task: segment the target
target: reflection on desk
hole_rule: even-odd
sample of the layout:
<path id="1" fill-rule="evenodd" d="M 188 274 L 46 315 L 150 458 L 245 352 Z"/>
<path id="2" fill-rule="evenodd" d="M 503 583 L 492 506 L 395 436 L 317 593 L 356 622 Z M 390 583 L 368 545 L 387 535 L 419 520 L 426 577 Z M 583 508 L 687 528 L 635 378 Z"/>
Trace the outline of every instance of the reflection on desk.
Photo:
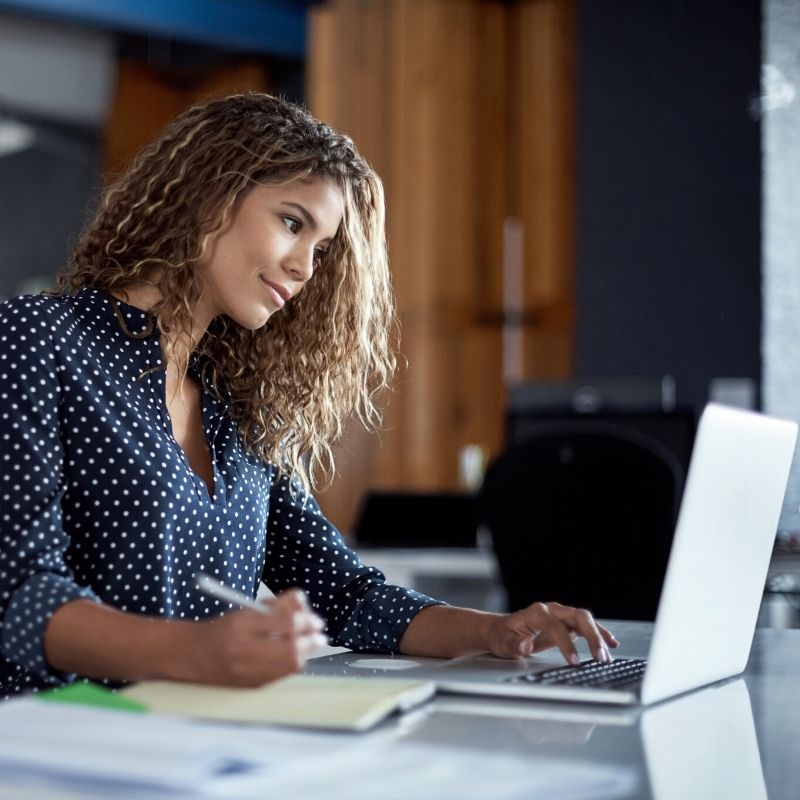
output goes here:
<path id="1" fill-rule="evenodd" d="M 748 691 L 744 680 L 740 678 L 721 686 L 714 686 L 648 709 L 641 715 L 640 732 L 653 800 L 676 800 L 686 798 L 724 798 L 728 800 L 761 800 L 767 797 Z"/>

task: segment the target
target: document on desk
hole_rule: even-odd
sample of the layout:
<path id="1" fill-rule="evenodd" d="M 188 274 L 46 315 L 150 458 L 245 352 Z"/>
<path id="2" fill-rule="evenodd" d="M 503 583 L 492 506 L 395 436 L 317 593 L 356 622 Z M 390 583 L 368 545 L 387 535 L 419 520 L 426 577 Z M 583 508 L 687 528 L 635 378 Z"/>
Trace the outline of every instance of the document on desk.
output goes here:
<path id="1" fill-rule="evenodd" d="M 379 681 L 355 677 L 293 675 L 258 688 L 252 689 L 212 686 L 164 681 L 146 681 L 121 690 L 124 696 L 139 702 L 152 712 L 234 722 L 253 722 L 339 730 L 363 731 L 373 726 L 395 711 L 403 711 L 427 701 L 434 695 L 435 685 L 429 681 L 390 679 Z"/>
<path id="2" fill-rule="evenodd" d="M 221 731 L 159 716 L 68 704 L 43 702 L 34 698 L 7 701 L 0 706 L 0 797 L 3 787 L 15 782 L 25 785 L 33 781 L 89 796 L 126 796 L 136 792 L 159 794 L 187 793 L 194 797 L 245 790 L 279 770 L 280 765 L 271 763 L 271 756 L 260 749 L 245 746 L 240 739 L 230 744 Z"/>

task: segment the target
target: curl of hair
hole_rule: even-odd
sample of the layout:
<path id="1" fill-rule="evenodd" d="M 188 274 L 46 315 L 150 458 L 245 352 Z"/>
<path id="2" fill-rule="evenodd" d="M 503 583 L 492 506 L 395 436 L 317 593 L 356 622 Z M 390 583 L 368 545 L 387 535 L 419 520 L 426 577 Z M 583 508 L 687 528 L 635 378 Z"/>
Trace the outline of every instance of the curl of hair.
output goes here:
<path id="1" fill-rule="evenodd" d="M 196 268 L 211 236 L 225 226 L 250 187 L 321 176 L 335 181 L 344 198 L 344 218 L 322 261 L 305 287 L 259 330 L 246 330 L 224 314 L 214 319 L 195 349 L 202 357 L 204 383 L 221 399 L 228 399 L 245 448 L 260 460 L 273 463 L 308 490 L 322 472 L 327 484 L 336 472 L 331 447 L 340 436 L 347 418 L 354 416 L 368 428 L 376 428 L 382 419 L 375 396 L 389 385 L 396 364 L 391 342 L 397 326 L 385 236 L 385 207 L 381 182 L 351 141 L 294 104 L 266 94 L 246 93 L 216 100 L 188 109 L 138 154 L 129 169 L 106 190 L 96 213 L 81 236 L 66 267 L 49 294 L 72 294 L 85 287 L 103 288 L 114 295 L 143 284 L 158 288 L 160 299 L 148 312 L 162 334 L 169 333 L 164 360 L 174 360 L 184 378 L 190 355 L 178 346 L 191 332 L 193 310 L 202 297 L 203 286 Z"/>

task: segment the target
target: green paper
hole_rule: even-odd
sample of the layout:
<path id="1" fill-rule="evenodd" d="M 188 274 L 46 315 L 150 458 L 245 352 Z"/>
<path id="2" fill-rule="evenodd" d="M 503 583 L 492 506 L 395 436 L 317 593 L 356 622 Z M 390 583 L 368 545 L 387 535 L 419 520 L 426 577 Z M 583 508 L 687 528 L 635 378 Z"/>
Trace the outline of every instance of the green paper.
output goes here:
<path id="1" fill-rule="evenodd" d="M 139 712 L 147 711 L 147 707 L 142 703 L 131 699 L 96 684 L 85 682 L 76 682 L 66 686 L 39 692 L 35 696 L 40 699 L 51 702 L 70 703 L 93 706 L 116 710 Z"/>

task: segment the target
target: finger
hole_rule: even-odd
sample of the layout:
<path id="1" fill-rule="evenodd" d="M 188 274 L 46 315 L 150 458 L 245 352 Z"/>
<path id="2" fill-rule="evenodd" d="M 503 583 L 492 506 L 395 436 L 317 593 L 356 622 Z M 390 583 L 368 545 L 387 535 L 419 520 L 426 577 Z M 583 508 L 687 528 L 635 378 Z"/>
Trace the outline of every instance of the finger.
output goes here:
<path id="1" fill-rule="evenodd" d="M 533 652 L 540 652 L 555 647 L 556 643 L 552 639 L 546 632 L 543 632 L 533 638 Z M 570 637 L 573 641 L 579 636 L 573 629 L 568 631 Z"/>
<path id="2" fill-rule="evenodd" d="M 564 624 L 582 636 L 586 641 L 595 660 L 605 663 L 611 662 L 611 657 L 604 640 L 592 615 L 586 610 L 563 606 L 557 603 L 549 603 L 548 606 L 552 614 Z"/>
<path id="3" fill-rule="evenodd" d="M 535 646 L 535 637 L 530 635 L 524 635 L 522 639 L 520 639 L 516 649 L 515 655 L 518 655 L 522 657 L 528 657 L 534 652 Z"/>
<path id="4" fill-rule="evenodd" d="M 295 611 L 301 611 L 309 609 L 308 599 L 304 591 L 296 588 L 284 591 L 277 595 L 273 601 L 275 607 Z"/>
<path id="5" fill-rule="evenodd" d="M 310 611 L 297 611 L 292 616 L 292 631 L 297 635 L 304 635 L 322 632 L 325 624 L 321 617 Z"/>
<path id="6" fill-rule="evenodd" d="M 297 612 L 317 616 L 310 608 L 307 596 L 302 590 L 294 588 L 284 591 L 265 602 L 273 613 L 277 615 L 284 615 L 290 617 Z"/>
<path id="7" fill-rule="evenodd" d="M 599 630 L 605 641 L 610 647 L 615 648 L 619 647 L 620 643 L 613 634 L 606 628 L 598 623 L 596 623 Z"/>
<path id="8" fill-rule="evenodd" d="M 566 661 L 576 667 L 581 662 L 579 657 L 569 630 L 563 623 L 550 612 L 552 621 L 547 627 L 547 634 L 555 645 L 559 648 Z"/>
<path id="9" fill-rule="evenodd" d="M 286 639 L 293 633 L 291 617 L 284 614 L 276 613 L 264 614 L 252 609 L 244 608 L 225 617 L 233 637 L 246 637 L 245 640 L 260 639 Z"/>
<path id="10" fill-rule="evenodd" d="M 548 604 L 537 602 L 525 609 L 525 624 L 535 635 L 536 639 L 543 637 L 550 640 L 562 653 L 566 661 L 573 665 L 577 665 L 580 660 L 568 626 L 563 623 L 554 612 L 565 608 L 556 603 Z"/>
<path id="11" fill-rule="evenodd" d="M 532 652 L 535 653 L 541 652 L 557 646 L 556 643 L 549 634 L 543 632 L 533 638 L 533 647 Z"/>
<path id="12" fill-rule="evenodd" d="M 249 619 L 251 632 L 258 637 L 284 638 L 291 639 L 303 636 L 318 634 L 323 631 L 325 624 L 321 618 L 312 612 L 308 611 L 292 611 L 282 610 L 268 616 L 261 615 L 256 612 L 249 612 L 253 615 Z"/>

